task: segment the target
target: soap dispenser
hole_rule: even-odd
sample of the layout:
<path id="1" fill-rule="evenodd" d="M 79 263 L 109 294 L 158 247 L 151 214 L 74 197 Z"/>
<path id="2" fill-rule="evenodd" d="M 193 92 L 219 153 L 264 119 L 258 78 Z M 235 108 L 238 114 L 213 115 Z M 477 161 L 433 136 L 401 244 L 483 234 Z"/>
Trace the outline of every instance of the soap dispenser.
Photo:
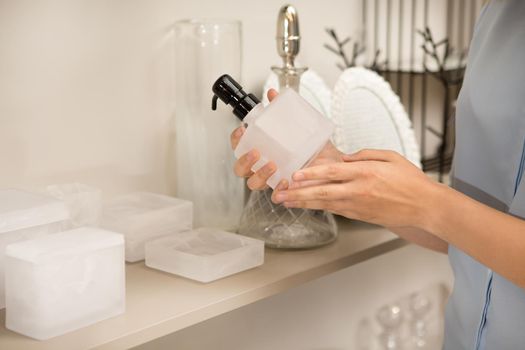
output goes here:
<path id="1" fill-rule="evenodd" d="M 291 183 L 292 174 L 307 164 L 309 160 L 321 150 L 329 140 L 334 130 L 334 124 L 322 115 L 296 92 L 289 88 L 284 90 L 265 108 L 253 94 L 247 94 L 233 78 L 226 74 L 216 81 L 212 88 L 214 93 L 212 109 L 216 109 L 218 99 L 231 106 L 235 115 L 244 122 L 247 128 L 234 152 L 237 159 L 255 148 L 260 152 L 260 158 L 251 169 L 255 172 L 270 161 L 275 162 L 277 171 L 268 179 L 267 184 L 274 189 L 283 178 Z"/>

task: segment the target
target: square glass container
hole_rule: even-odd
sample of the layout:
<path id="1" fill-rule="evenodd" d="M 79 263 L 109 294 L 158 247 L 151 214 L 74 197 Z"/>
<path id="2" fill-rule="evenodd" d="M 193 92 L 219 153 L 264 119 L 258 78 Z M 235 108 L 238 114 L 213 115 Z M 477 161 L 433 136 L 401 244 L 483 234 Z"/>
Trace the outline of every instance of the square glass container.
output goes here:
<path id="1" fill-rule="evenodd" d="M 160 238 L 146 244 L 146 266 L 205 283 L 209 282 L 249 269 L 262 265 L 264 261 L 264 242 L 259 240 L 231 233 L 210 228 L 201 228 L 194 230 Z"/>
<path id="2" fill-rule="evenodd" d="M 12 243 L 31 239 L 63 230 L 69 218 L 69 214 L 65 204 L 61 201 L 45 195 L 14 189 L 8 189 L 4 190 L 0 190 L 0 309 L 5 307 L 4 279 L 5 251 L 6 246 Z"/>
<path id="3" fill-rule="evenodd" d="M 99 226 L 102 197 L 102 191 L 99 189 L 85 184 L 77 183 L 68 183 L 66 184 L 57 184 L 46 186 L 45 193 L 64 202 L 66 205 L 70 214 L 70 224 L 68 229 L 71 229 L 86 226 Z"/>
<path id="4" fill-rule="evenodd" d="M 123 235 L 95 228 L 84 227 L 10 245 L 6 249 L 6 328 L 33 338 L 41 340 L 57 336 L 123 313 L 125 309 L 125 279 L 124 240 Z"/>
<path id="5" fill-rule="evenodd" d="M 193 213 L 193 206 L 192 202 L 176 198 L 158 194 L 143 192 L 139 192 L 126 195 L 116 198 L 104 206 L 101 223 L 101 227 L 123 234 L 125 238 L 126 252 L 126 261 L 133 262 L 144 260 L 144 248 L 146 242 L 161 236 L 186 231 L 192 229 Z"/>

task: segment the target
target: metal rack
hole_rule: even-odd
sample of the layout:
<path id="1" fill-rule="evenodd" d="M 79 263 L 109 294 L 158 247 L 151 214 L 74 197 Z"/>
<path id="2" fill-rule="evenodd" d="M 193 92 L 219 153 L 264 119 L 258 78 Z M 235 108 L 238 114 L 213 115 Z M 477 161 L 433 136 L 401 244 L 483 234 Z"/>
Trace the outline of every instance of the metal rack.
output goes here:
<path id="1" fill-rule="evenodd" d="M 347 38 L 340 40 L 328 30 L 337 47 L 326 45 L 331 51 L 344 52 L 343 47 L 352 42 L 352 59 L 343 58 L 343 65 L 339 64 L 340 68 L 356 65 L 363 65 L 375 70 L 387 80 L 400 98 L 413 124 L 420 146 L 424 171 L 438 172 L 440 180 L 451 168 L 454 140 L 453 119 L 456 100 L 458 96 L 465 70 L 466 57 L 476 18 L 485 0 L 361 0 L 361 32 L 357 41 Z"/>

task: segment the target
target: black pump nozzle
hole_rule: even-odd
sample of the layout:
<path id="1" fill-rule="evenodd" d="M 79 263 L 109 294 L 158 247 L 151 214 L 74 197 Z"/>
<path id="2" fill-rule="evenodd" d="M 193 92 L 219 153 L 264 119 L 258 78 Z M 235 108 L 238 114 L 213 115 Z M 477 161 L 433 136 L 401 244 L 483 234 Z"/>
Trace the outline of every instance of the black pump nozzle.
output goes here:
<path id="1" fill-rule="evenodd" d="M 212 101 L 212 110 L 216 110 L 217 106 L 217 101 L 219 98 L 226 104 L 232 106 L 234 114 L 242 121 L 246 116 L 260 101 L 252 94 L 248 94 L 243 90 L 241 85 L 235 81 L 232 77 L 227 74 L 223 74 L 213 85 L 212 90 L 214 94 Z"/>

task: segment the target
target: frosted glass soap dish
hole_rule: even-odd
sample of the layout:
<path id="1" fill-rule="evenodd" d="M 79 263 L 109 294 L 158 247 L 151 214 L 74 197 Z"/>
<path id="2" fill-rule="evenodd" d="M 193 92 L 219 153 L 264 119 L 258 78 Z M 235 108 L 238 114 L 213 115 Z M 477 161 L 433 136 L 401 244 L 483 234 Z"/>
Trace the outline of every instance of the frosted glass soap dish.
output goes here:
<path id="1" fill-rule="evenodd" d="M 210 228 L 200 228 L 194 230 L 163 237 L 147 243 L 145 251 L 147 266 L 156 269 L 206 283 L 249 269 L 262 265 L 264 261 L 264 242 L 259 240 Z"/>

